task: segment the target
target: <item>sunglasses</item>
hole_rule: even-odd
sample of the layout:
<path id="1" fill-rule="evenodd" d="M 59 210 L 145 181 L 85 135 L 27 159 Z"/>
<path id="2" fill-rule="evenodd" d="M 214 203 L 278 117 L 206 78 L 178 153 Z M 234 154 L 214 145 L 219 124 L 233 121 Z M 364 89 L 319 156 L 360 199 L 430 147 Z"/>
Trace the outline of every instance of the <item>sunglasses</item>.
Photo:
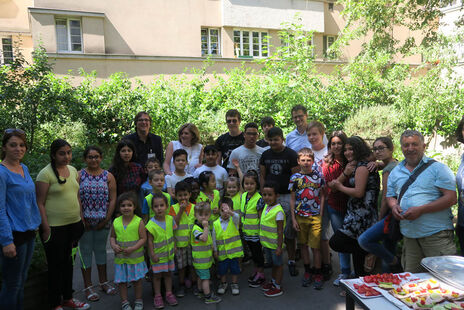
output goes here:
<path id="1" fill-rule="evenodd" d="M 227 119 L 226 122 L 230 124 L 231 123 L 238 123 L 238 120 L 236 119 Z"/>
<path id="2" fill-rule="evenodd" d="M 21 134 L 25 134 L 25 132 L 23 130 L 14 128 L 9 128 L 5 130 L 4 132 L 5 134 L 16 133 L 14 132 Z"/>

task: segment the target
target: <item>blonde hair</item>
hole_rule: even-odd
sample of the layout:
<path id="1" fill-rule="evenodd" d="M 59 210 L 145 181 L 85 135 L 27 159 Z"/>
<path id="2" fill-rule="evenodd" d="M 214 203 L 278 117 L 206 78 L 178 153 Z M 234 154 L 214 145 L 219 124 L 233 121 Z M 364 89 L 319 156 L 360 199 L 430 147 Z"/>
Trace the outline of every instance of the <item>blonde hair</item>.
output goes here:
<path id="1" fill-rule="evenodd" d="M 321 135 L 325 134 L 325 128 L 324 124 L 318 121 L 313 120 L 313 121 L 310 122 L 307 127 L 307 131 L 308 133 L 310 129 L 315 128 L 318 130 Z"/>

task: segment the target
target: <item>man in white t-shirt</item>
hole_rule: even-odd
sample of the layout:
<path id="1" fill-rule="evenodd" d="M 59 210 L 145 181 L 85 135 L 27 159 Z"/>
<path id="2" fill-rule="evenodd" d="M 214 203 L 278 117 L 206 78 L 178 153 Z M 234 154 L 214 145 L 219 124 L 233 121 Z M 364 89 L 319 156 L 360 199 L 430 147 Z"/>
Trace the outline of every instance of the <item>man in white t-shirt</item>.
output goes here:
<path id="1" fill-rule="evenodd" d="M 289 133 L 286 138 L 286 146 L 292 149 L 297 152 L 303 148 L 306 147 L 311 149 L 312 147 L 310 142 L 309 142 L 306 130 L 308 124 L 307 119 L 308 121 L 307 109 L 302 105 L 295 105 L 291 111 L 292 119 L 296 126 L 296 129 Z M 326 146 L 328 142 L 326 135 L 324 133 L 323 141 Z"/>
<path id="2" fill-rule="evenodd" d="M 215 175 L 216 183 L 216 188 L 222 194 L 223 190 L 225 187 L 225 183 L 228 178 L 228 174 L 226 170 L 221 166 L 217 164 L 217 159 L 219 155 L 218 149 L 213 145 L 207 145 L 204 149 L 205 164 L 195 170 L 194 175 L 195 178 L 198 178 L 201 172 L 206 171 L 211 171 Z"/>

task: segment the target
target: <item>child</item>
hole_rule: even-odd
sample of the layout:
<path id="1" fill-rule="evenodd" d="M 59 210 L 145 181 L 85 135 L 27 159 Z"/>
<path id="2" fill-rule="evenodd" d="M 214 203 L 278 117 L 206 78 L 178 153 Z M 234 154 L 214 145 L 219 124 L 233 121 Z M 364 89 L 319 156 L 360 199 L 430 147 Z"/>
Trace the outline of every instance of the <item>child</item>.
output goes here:
<path id="1" fill-rule="evenodd" d="M 174 189 L 176 184 L 181 181 L 188 177 L 192 177 L 193 176 L 185 172 L 185 167 L 187 166 L 188 162 L 187 158 L 188 156 L 187 152 L 183 149 L 178 149 L 173 152 L 173 161 L 175 169 L 172 175 L 166 175 L 166 184 L 168 192 L 174 199 L 175 193 Z"/>
<path id="2" fill-rule="evenodd" d="M 240 182 L 238 178 L 234 177 L 230 177 L 226 183 L 225 188 L 224 197 L 229 197 L 233 202 L 233 210 L 236 212 L 240 213 L 240 201 L 241 197 L 240 188 Z"/>
<path id="3" fill-rule="evenodd" d="M 175 270 L 174 256 L 175 254 L 174 232 L 178 227 L 172 216 L 165 214 L 168 207 L 168 199 L 161 193 L 155 193 L 152 198 L 151 204 L 154 215 L 149 221 L 146 226 L 148 233 L 148 246 L 151 263 L 151 267 L 153 274 L 153 284 L 155 293 L 154 302 L 154 308 L 159 309 L 164 308 L 164 303 L 161 294 L 161 279 L 164 278 L 164 283 L 166 291 L 166 301 L 170 306 L 174 306 L 178 304 L 176 299 L 172 292 L 172 281 L 171 272 Z"/>
<path id="4" fill-rule="evenodd" d="M 298 153 L 298 161 L 301 171 L 293 175 L 290 180 L 289 188 L 291 191 L 291 210 L 293 226 L 298 233 L 298 242 L 301 246 L 301 250 L 305 271 L 302 282 L 303 286 L 309 286 L 312 281 L 314 281 L 314 289 L 322 289 L 323 281 L 321 266 L 321 253 L 320 249 L 321 231 L 321 222 L 324 205 L 324 193 L 323 189 L 324 181 L 321 175 L 317 170 L 313 169 L 314 159 L 314 155 L 311 149 L 307 148 L 303 148 Z M 311 247 L 313 254 L 313 262 L 315 269 L 311 271 L 308 246 Z"/>
<path id="5" fill-rule="evenodd" d="M 257 141 L 256 145 L 257 145 L 264 148 L 269 148 L 270 144 L 269 145 L 268 131 L 275 126 L 275 120 L 271 117 L 267 116 L 269 117 L 265 117 L 262 119 L 260 124 L 264 134 L 264 138 L 258 141 Z"/>
<path id="6" fill-rule="evenodd" d="M 202 171 L 210 171 L 214 173 L 216 181 L 216 187 L 218 191 L 222 194 L 225 187 L 225 182 L 227 181 L 228 175 L 227 171 L 221 166 L 217 164 L 217 160 L 219 155 L 218 149 L 213 145 L 207 145 L 204 149 L 205 164 L 195 170 L 194 177 L 198 178 Z"/>
<path id="7" fill-rule="evenodd" d="M 264 184 L 262 193 L 266 206 L 261 215 L 259 236 L 268 262 L 272 262 L 272 281 L 262 286 L 265 296 L 270 297 L 275 297 L 283 294 L 282 286 L 283 268 L 282 250 L 283 246 L 283 232 L 286 220 L 284 211 L 281 205 L 277 203 L 278 191 L 278 184 L 274 182 L 268 182 Z"/>
<path id="8" fill-rule="evenodd" d="M 164 171 L 160 170 L 151 170 L 148 175 L 149 183 L 151 187 L 151 191 L 148 195 L 144 197 L 142 209 L 142 215 L 145 223 L 147 223 L 149 219 L 153 217 L 154 215 L 153 209 L 150 207 L 152 204 L 152 198 L 155 193 L 159 194 L 163 194 L 167 199 L 168 203 L 168 208 L 167 212 L 169 212 L 169 208 L 172 203 L 172 199 L 168 193 L 162 192 L 162 189 L 164 185 L 164 180 L 165 178 Z M 148 158 L 151 159 L 153 158 Z"/>
<path id="9" fill-rule="evenodd" d="M 147 272 L 147 267 L 144 260 L 144 250 L 143 246 L 147 239 L 146 231 L 142 219 L 134 214 L 137 207 L 138 201 L 136 194 L 132 192 L 127 192 L 120 195 L 117 201 L 117 205 L 122 215 L 115 219 L 111 228 L 111 232 L 110 243 L 115 253 L 115 283 L 119 283 L 119 288 L 121 296 L 122 310 L 130 310 L 132 309 L 128 300 L 127 291 L 127 283 L 134 282 L 135 296 L 135 301 L 134 310 L 143 310 L 142 289 L 142 280 Z"/>
<path id="10" fill-rule="evenodd" d="M 216 188 L 216 183 L 214 174 L 210 171 L 205 171 L 200 173 L 199 180 L 200 186 L 202 190 L 197 198 L 197 202 L 208 202 L 212 208 L 212 212 L 210 221 L 211 225 L 215 220 L 219 218 L 219 214 L 218 205 L 220 197 L 219 191 Z"/>
<path id="11" fill-rule="evenodd" d="M 189 200 L 191 194 L 190 185 L 185 181 L 181 181 L 176 184 L 175 189 L 175 193 L 178 203 L 174 204 L 170 209 L 169 215 L 173 216 L 178 226 L 178 229 L 174 231 L 174 236 L 177 249 L 176 254 L 177 266 L 179 277 L 179 287 L 176 293 L 177 298 L 185 296 L 185 287 L 189 288 L 191 285 L 191 281 L 185 279 L 186 271 L 187 268 L 192 266 L 192 255 L 190 245 L 190 235 L 195 219 L 193 210 L 194 206 Z"/>
<path id="12" fill-rule="evenodd" d="M 160 170 L 161 166 L 159 160 L 154 157 L 149 157 L 145 163 L 145 172 L 147 173 L 148 177 L 146 181 L 141 185 L 141 192 L 142 198 L 144 198 L 152 192 L 152 185 L 150 185 L 150 182 L 149 175 L 151 171 Z M 164 184 L 164 180 L 163 178 L 163 182 Z M 164 178 L 164 173 L 163 176 Z"/>
<path id="13" fill-rule="evenodd" d="M 193 204 L 195 204 L 198 197 L 200 193 L 200 185 L 198 179 L 193 177 L 190 177 L 183 180 L 188 183 L 190 186 L 191 193 L 189 201 Z"/>
<path id="14" fill-rule="evenodd" d="M 214 255 L 218 261 L 218 273 L 221 278 L 221 283 L 217 291 L 218 294 L 223 294 L 226 292 L 228 285 L 226 281 L 226 276 L 229 269 L 232 276 L 232 282 L 231 287 L 232 295 L 237 295 L 240 293 L 238 283 L 238 276 L 241 272 L 239 262 L 239 258 L 244 256 L 242 244 L 238 228 L 240 218 L 238 214 L 233 211 L 233 203 L 230 198 L 224 197 L 219 201 L 220 211 L 220 218 L 215 221 L 213 225 L 213 231 L 212 235 L 214 251 Z"/>
<path id="15" fill-rule="evenodd" d="M 243 237 L 251 253 L 252 259 L 255 265 L 255 272 L 248 278 L 249 286 L 252 287 L 260 287 L 265 282 L 264 273 L 264 258 L 259 238 L 259 223 L 264 204 L 260 194 L 258 193 L 259 185 L 258 174 L 254 171 L 249 171 L 244 176 L 242 182 L 242 186 L 245 190 L 241 198 L 241 207 L 242 225 Z"/>
<path id="16" fill-rule="evenodd" d="M 221 301 L 221 298 L 217 297 L 214 293 L 210 291 L 210 268 L 213 262 L 212 251 L 212 239 L 210 234 L 208 221 L 211 214 L 211 207 L 208 202 L 199 202 L 194 208 L 195 220 L 191 235 L 191 239 L 193 262 L 195 270 L 199 278 L 197 282 L 198 289 L 203 291 L 204 297 L 204 302 L 207 304 L 217 303 Z"/>

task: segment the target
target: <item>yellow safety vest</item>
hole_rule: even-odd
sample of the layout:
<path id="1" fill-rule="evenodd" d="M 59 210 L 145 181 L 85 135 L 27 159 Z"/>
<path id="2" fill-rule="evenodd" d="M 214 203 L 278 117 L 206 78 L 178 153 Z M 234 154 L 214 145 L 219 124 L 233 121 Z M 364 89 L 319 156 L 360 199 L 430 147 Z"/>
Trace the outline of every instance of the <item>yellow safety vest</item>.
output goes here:
<path id="1" fill-rule="evenodd" d="M 135 215 L 125 229 L 123 225 L 122 216 L 117 217 L 113 223 L 113 228 L 115 232 L 116 236 L 116 243 L 122 248 L 127 248 L 135 245 L 140 239 L 139 234 L 139 227 L 141 220 L 141 218 Z M 122 253 L 118 254 L 115 254 L 114 264 L 136 264 L 140 263 L 144 261 L 144 246 L 140 247 L 140 248 L 128 255 Z"/>
<path id="2" fill-rule="evenodd" d="M 200 202 L 209 202 L 212 210 L 213 209 L 220 207 L 218 206 L 220 198 L 220 194 L 218 190 L 214 190 L 213 192 L 214 194 L 212 202 L 211 200 L 206 194 L 201 191 L 197 198 L 197 203 Z M 216 220 L 218 217 L 219 219 L 219 214 L 213 214 L 211 211 L 211 215 L 209 220 L 210 222 L 210 224 Z"/>
<path id="3" fill-rule="evenodd" d="M 273 249 L 277 249 L 278 236 L 277 229 L 276 216 L 280 211 L 284 216 L 284 220 L 283 227 L 285 227 L 285 214 L 281 205 L 279 204 L 275 206 L 266 214 L 264 209 L 261 216 L 259 236 L 262 246 L 268 248 Z M 266 204 L 265 209 L 268 208 Z"/>
<path id="4" fill-rule="evenodd" d="M 192 254 L 193 260 L 193 265 L 195 269 L 209 269 L 212 265 L 213 260 L 212 253 L 212 242 L 211 233 L 208 234 L 208 238 L 206 242 L 198 240 L 194 237 L 193 231 L 198 231 L 203 232 L 203 229 L 198 226 L 199 225 L 194 224 L 191 235 Z"/>
<path id="5" fill-rule="evenodd" d="M 241 208 L 241 195 L 239 192 L 232 197 L 231 198 L 233 202 L 233 210 L 239 212 L 240 212 Z"/>
<path id="6" fill-rule="evenodd" d="M 222 229 L 221 222 L 220 218 L 214 222 L 214 229 L 216 240 L 216 244 L 219 257 L 219 260 L 222 261 L 226 259 L 231 259 L 240 257 L 244 256 L 242 244 L 239 232 L 232 218 L 229 218 L 229 222 L 225 231 Z"/>
<path id="7" fill-rule="evenodd" d="M 175 241 L 178 248 L 183 248 L 188 246 L 189 244 L 191 231 L 193 227 L 195 221 L 194 210 L 195 205 L 191 204 L 190 212 L 187 216 L 186 212 L 184 212 L 181 217 L 177 228 L 174 232 Z M 174 213 L 176 216 L 180 209 L 180 205 L 178 203 L 171 206 L 173 212 L 170 214 Z"/>
<path id="8" fill-rule="evenodd" d="M 259 215 L 257 209 L 257 204 L 262 195 L 257 192 L 251 197 L 247 204 L 247 192 L 242 194 L 241 201 L 241 206 L 240 210 L 242 218 L 242 229 L 245 234 L 249 236 L 254 236 L 259 235 Z"/>
<path id="9" fill-rule="evenodd" d="M 145 197 L 145 199 L 147 202 L 149 213 L 149 219 L 151 219 L 155 215 L 153 210 L 152 207 L 152 202 L 153 194 L 151 193 Z M 170 209 L 171 197 L 168 193 L 162 192 L 163 194 L 167 199 L 168 203 L 166 213 L 167 216 L 168 214 Z"/>
<path id="10" fill-rule="evenodd" d="M 146 224 L 146 228 L 148 232 L 152 234 L 153 238 L 153 242 L 154 252 L 157 257 L 159 257 L 159 262 L 156 263 L 151 260 L 151 264 L 157 264 L 169 262 L 174 260 L 174 246 L 173 223 L 173 219 L 170 215 L 166 215 L 165 220 L 166 228 L 164 229 L 157 224 L 151 220 Z"/>

